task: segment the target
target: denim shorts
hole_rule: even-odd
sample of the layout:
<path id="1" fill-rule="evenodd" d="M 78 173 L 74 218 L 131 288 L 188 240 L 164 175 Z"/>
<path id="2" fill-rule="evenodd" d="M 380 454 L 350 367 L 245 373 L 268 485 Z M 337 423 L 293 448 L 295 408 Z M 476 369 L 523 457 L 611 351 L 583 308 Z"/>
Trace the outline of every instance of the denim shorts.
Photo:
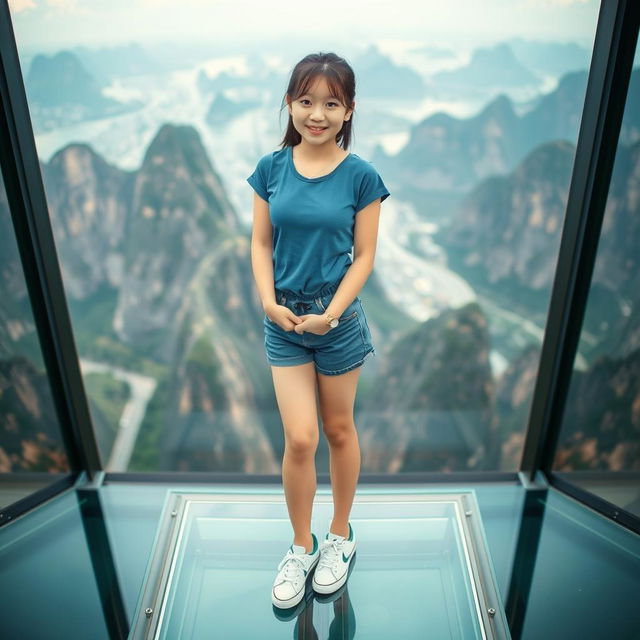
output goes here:
<path id="1" fill-rule="evenodd" d="M 313 361 L 318 372 L 327 375 L 338 375 L 349 371 L 363 364 L 367 357 L 376 353 L 371 340 L 371 335 L 361 300 L 357 296 L 340 316 L 338 326 L 321 335 L 310 332 L 299 334 L 294 330 L 286 331 L 265 314 L 263 323 L 265 336 L 264 343 L 268 363 L 277 366 L 289 366 L 298 365 Z M 301 296 L 291 291 L 275 289 L 276 302 L 288 308 L 297 315 L 312 314 L 324 314 L 340 283 L 335 283 L 326 286 L 313 296 Z"/>

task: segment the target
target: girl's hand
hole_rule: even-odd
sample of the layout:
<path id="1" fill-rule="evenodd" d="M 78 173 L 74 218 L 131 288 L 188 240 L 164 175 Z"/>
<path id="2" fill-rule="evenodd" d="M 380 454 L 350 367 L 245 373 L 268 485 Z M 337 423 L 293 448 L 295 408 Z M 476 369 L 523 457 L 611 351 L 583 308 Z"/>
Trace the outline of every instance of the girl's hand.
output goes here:
<path id="1" fill-rule="evenodd" d="M 331 328 L 326 322 L 323 315 L 315 314 L 305 314 L 298 317 L 303 320 L 293 328 L 297 332 L 295 333 L 301 334 L 305 332 L 313 333 L 319 335 L 325 335 Z"/>
<path id="2" fill-rule="evenodd" d="M 296 325 L 302 322 L 302 319 L 294 314 L 289 308 L 283 305 L 274 304 L 276 305 L 270 305 L 264 308 L 266 316 L 273 322 L 277 324 L 286 331 L 292 331 Z"/>

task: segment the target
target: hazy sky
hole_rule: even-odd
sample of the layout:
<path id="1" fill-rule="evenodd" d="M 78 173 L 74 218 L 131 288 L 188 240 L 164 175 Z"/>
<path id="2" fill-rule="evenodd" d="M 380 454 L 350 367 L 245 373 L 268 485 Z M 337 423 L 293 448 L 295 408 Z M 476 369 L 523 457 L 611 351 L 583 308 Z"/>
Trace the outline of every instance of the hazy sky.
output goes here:
<path id="1" fill-rule="evenodd" d="M 99 46 L 127 42 L 188 41 L 230 42 L 277 39 L 288 36 L 307 37 L 314 46 L 325 36 L 354 40 L 407 39 L 427 41 L 436 44 L 468 44 L 474 46 L 516 36 L 531 39 L 571 41 L 591 47 L 600 4 L 598 0 L 457 0 L 449 5 L 441 0 L 326 0 L 318 3 L 303 3 L 295 0 L 8 0 L 19 49 L 44 51 L 71 45 Z"/>

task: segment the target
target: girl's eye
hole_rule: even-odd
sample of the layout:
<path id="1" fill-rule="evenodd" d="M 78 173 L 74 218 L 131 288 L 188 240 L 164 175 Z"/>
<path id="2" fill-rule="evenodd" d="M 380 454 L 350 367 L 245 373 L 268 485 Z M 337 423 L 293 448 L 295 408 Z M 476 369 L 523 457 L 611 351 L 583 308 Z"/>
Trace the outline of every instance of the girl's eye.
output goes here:
<path id="1" fill-rule="evenodd" d="M 326 103 L 331 106 L 339 106 L 337 102 L 333 101 Z M 310 102 L 308 99 L 300 99 L 300 102 L 304 104 Z"/>

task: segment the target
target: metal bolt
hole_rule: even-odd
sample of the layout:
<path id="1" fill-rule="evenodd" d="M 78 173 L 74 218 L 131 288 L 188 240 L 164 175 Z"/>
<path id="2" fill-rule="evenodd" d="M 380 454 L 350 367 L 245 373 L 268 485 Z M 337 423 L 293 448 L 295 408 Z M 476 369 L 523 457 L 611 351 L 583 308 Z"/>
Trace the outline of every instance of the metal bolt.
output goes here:
<path id="1" fill-rule="evenodd" d="M 147 618 L 149 618 L 151 617 L 153 613 L 153 609 L 149 607 L 145 609 L 145 614 Z"/>
<path id="2" fill-rule="evenodd" d="M 494 608 L 488 608 L 488 614 L 492 617 L 494 617 L 496 612 L 496 609 Z"/>
<path id="3" fill-rule="evenodd" d="M 466 511 L 465 514 L 466 517 L 470 517 L 472 514 L 472 512 L 470 511 Z"/>
<path id="4" fill-rule="evenodd" d="M 177 515 L 177 510 L 176 512 L 175 510 L 171 512 L 171 517 L 176 517 Z"/>

